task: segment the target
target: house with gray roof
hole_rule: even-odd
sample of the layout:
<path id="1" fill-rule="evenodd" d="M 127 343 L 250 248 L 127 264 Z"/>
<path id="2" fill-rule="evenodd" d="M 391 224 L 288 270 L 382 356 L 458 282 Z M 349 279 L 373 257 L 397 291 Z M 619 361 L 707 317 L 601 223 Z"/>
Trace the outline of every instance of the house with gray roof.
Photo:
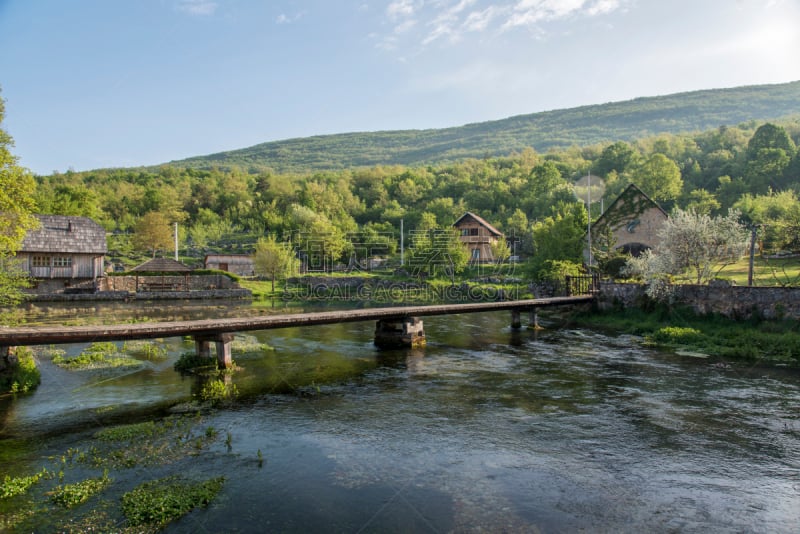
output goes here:
<path id="1" fill-rule="evenodd" d="M 37 215 L 40 224 L 37 229 L 28 231 L 16 255 L 23 269 L 40 285 L 49 286 L 51 290 L 78 285 L 82 282 L 94 281 L 104 275 L 104 258 L 107 251 L 106 233 L 103 227 L 87 217 L 52 215 Z M 47 281 L 59 281 L 55 286 Z"/>

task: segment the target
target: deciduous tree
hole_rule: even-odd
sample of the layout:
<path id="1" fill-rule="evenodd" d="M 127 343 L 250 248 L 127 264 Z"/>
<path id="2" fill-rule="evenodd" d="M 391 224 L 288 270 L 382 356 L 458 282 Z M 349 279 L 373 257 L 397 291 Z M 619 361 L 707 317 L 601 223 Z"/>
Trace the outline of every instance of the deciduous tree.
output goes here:
<path id="1" fill-rule="evenodd" d="M 274 235 L 270 234 L 267 238 L 258 240 L 253 257 L 254 265 L 256 273 L 270 278 L 272 285 L 272 291 L 275 292 L 275 283 L 276 279 L 291 276 L 298 272 L 300 263 L 291 247 L 290 243 L 278 242 Z"/>
<path id="2" fill-rule="evenodd" d="M 748 231 L 739 219 L 739 211 L 732 210 L 725 216 L 712 217 L 694 212 L 676 209 L 662 226 L 658 233 L 660 240 L 658 244 L 638 257 L 629 259 L 627 265 L 628 274 L 641 278 L 648 286 L 648 293 L 651 297 L 660 298 L 668 294 L 670 281 L 682 277 L 697 284 L 708 282 L 724 267 L 739 260 L 747 252 L 748 240 Z"/>
<path id="3" fill-rule="evenodd" d="M 159 212 L 148 212 L 142 217 L 137 222 L 134 229 L 133 244 L 137 250 L 151 252 L 154 259 L 158 250 L 168 250 L 173 242 L 173 234 L 170 225 L 171 221 L 163 214 Z"/>
<path id="4" fill-rule="evenodd" d="M 34 215 L 35 205 L 33 198 L 35 191 L 35 183 L 30 173 L 18 164 L 18 158 L 11 153 L 13 139 L 4 129 L 0 128 L 0 306 L 16 302 L 22 297 L 20 289 L 27 285 L 27 278 L 16 265 L 15 256 L 28 230 L 35 228 L 39 223 Z M 0 97 L 0 126 L 4 117 L 4 100 Z"/>

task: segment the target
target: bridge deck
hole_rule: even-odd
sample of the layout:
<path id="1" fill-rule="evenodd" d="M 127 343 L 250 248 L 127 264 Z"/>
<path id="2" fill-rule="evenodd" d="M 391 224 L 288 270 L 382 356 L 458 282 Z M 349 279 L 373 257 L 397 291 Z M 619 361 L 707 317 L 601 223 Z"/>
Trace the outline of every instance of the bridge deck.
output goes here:
<path id="1" fill-rule="evenodd" d="M 131 324 L 72 326 L 55 326 L 0 328 L 0 346 L 15 346 L 157 338 L 193 335 L 207 335 L 302 326 L 399 318 L 510 310 L 526 310 L 537 308 L 589 303 L 594 299 L 591 295 L 476 303 L 374 308 L 351 310 L 272 315 L 257 317 L 211 319 Z"/>

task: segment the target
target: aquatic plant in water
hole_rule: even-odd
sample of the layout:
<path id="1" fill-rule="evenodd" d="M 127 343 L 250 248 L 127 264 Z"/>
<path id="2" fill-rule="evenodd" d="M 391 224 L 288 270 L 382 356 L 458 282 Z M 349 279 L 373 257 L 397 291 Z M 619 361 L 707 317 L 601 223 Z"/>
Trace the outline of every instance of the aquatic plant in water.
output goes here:
<path id="1" fill-rule="evenodd" d="M 0 485 L 0 499 L 5 499 L 24 494 L 29 488 L 35 484 L 42 478 L 48 474 L 47 470 L 43 469 L 42 471 L 34 475 L 29 476 L 13 477 L 6 475 Z"/>
<path id="2" fill-rule="evenodd" d="M 172 476 L 143 483 L 122 496 L 122 509 L 125 516 L 131 526 L 154 524 L 162 526 L 184 515 L 196 507 L 208 505 L 222 488 L 224 481 L 224 477 L 219 477 L 200 482 L 191 482 L 182 480 L 176 476 Z"/>
<path id="3" fill-rule="evenodd" d="M 53 363 L 61 367 L 74 370 L 97 369 L 103 369 L 121 367 L 137 367 L 142 365 L 141 361 L 126 356 L 122 356 L 118 350 L 116 344 L 109 342 L 100 342 L 92 344 L 81 352 L 78 356 L 72 357 L 66 357 L 57 353 L 52 359 Z"/>
<path id="4" fill-rule="evenodd" d="M 51 494 L 50 498 L 52 502 L 66 508 L 70 508 L 83 503 L 93 496 L 99 493 L 112 483 L 112 479 L 109 478 L 107 470 L 105 470 L 102 477 L 88 479 L 71 484 L 61 485 L 55 487 Z"/>

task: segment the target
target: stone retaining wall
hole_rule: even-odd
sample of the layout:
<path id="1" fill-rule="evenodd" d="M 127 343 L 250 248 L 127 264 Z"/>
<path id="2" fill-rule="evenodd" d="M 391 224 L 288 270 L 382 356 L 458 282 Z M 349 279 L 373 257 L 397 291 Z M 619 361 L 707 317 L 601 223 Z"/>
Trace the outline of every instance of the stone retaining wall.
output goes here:
<path id="1" fill-rule="evenodd" d="M 227 276 L 219 274 L 212 274 L 208 275 L 159 275 L 133 276 L 129 275 L 121 276 L 108 276 L 100 279 L 100 291 L 120 291 L 137 292 L 137 278 L 139 293 L 147 290 L 148 286 L 155 285 L 166 288 L 173 287 L 178 288 L 182 291 L 195 291 L 236 289 L 240 286 Z"/>
<path id="2" fill-rule="evenodd" d="M 689 306 L 698 314 L 716 314 L 736 319 L 746 319 L 755 316 L 770 319 L 792 318 L 800 320 L 800 288 L 731 286 L 725 285 L 677 285 L 675 289 L 674 298 L 675 302 Z M 621 305 L 625 307 L 640 307 L 647 299 L 644 286 L 637 284 L 624 284 L 601 281 L 598 302 L 599 309 L 608 309 Z"/>

